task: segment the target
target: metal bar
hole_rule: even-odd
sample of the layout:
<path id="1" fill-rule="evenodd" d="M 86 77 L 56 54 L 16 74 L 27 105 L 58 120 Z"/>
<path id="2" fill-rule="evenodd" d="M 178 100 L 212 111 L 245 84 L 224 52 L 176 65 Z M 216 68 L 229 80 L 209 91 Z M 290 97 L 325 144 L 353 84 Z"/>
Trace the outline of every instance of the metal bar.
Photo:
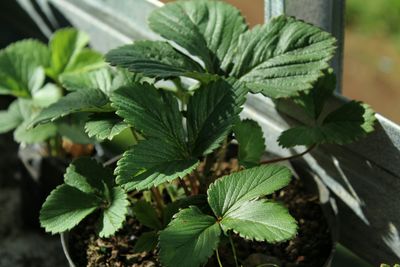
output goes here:
<path id="1" fill-rule="evenodd" d="M 320 27 L 325 30 L 333 34 L 338 39 L 338 48 L 335 56 L 332 61 L 332 65 L 337 75 L 337 92 L 341 92 L 343 60 L 344 22 L 344 6 L 345 0 L 323 0 L 325 1 L 317 0 L 265 0 L 265 21 L 269 21 L 273 17 L 283 14 L 296 17 Z"/>

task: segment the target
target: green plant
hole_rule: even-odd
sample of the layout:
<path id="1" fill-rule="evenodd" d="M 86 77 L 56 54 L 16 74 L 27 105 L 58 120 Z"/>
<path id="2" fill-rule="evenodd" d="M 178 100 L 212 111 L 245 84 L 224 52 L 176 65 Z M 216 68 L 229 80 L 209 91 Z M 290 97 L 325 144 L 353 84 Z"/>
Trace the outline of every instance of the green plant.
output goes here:
<path id="1" fill-rule="evenodd" d="M 48 142 L 51 152 L 59 153 L 60 138 L 65 137 L 79 143 L 90 143 L 91 141 L 87 136 L 80 132 L 80 124 L 84 116 L 70 117 L 64 120 L 60 120 L 55 123 L 47 123 L 34 128 L 28 127 L 32 120 L 44 109 L 56 102 L 66 94 L 68 89 L 63 85 L 63 81 L 69 77 L 81 75 L 92 70 L 105 67 L 105 63 L 102 55 L 86 47 L 89 41 L 88 35 L 71 28 L 58 30 L 52 37 L 48 46 L 35 40 L 25 40 L 17 42 L 0 51 L 0 94 L 13 96 L 17 98 L 10 105 L 7 111 L 0 111 L 0 133 L 4 133 L 14 129 L 14 138 L 17 142 L 26 143 L 35 143 Z M 74 131 L 68 130 L 74 126 Z"/>
<path id="2" fill-rule="evenodd" d="M 231 236 L 235 233 L 246 239 L 271 242 L 278 242 L 290 239 L 296 234 L 296 222 L 283 206 L 264 197 L 286 186 L 292 177 L 288 168 L 270 163 L 281 159 L 259 162 L 265 149 L 263 129 L 253 120 L 240 120 L 239 116 L 248 93 L 260 93 L 274 99 L 287 99 L 297 105 L 308 118 L 309 124 L 292 128 L 282 133 L 278 140 L 282 147 L 307 146 L 305 153 L 318 145 L 326 143 L 345 144 L 364 136 L 373 130 L 374 113 L 367 105 L 352 101 L 330 112 L 324 105 L 335 89 L 334 75 L 328 64 L 335 50 L 335 41 L 332 36 L 313 26 L 293 18 L 281 16 L 271 20 L 268 24 L 249 29 L 239 11 L 224 2 L 203 0 L 199 1 L 183 1 L 165 5 L 152 13 L 149 19 L 151 28 L 169 41 L 139 41 L 110 51 L 105 59 L 112 64 L 135 73 L 130 76 L 126 71 L 107 69 L 106 73 L 116 72 L 114 76 L 100 71 L 86 76 L 71 78 L 67 84 L 76 90 L 42 111 L 33 122 L 32 127 L 72 113 L 90 112 L 95 121 L 85 127 L 92 135 L 111 138 L 123 128 L 130 128 L 137 143 L 118 160 L 114 178 L 108 169 L 89 159 L 79 159 L 71 164 L 65 175 L 65 184 L 55 189 L 43 204 L 40 220 L 46 231 L 57 233 L 70 230 L 95 210 L 100 210 L 99 236 L 110 236 L 121 227 L 128 211 L 128 192 L 142 192 L 143 197 L 131 200 L 133 216 L 151 230 L 143 234 L 135 246 L 137 251 L 154 249 L 158 243 L 161 263 L 166 266 L 201 266 L 215 253 L 219 261 L 218 248 L 221 239 L 229 239 L 237 267 L 239 263 Z M 218 172 L 233 138 L 238 142 L 240 168 L 232 170 L 231 174 L 220 177 Z M 166 204 L 165 193 L 171 201 Z"/>

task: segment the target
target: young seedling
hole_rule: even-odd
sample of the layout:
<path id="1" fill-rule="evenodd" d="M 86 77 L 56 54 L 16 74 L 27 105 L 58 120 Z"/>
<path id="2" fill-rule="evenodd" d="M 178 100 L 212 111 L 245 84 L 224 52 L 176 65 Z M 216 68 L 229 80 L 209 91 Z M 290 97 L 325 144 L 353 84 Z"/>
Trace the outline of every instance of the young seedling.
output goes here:
<path id="1" fill-rule="evenodd" d="M 103 228 L 99 228 L 100 236 L 110 236 L 121 227 L 127 210 L 127 192 L 141 192 L 142 198 L 131 200 L 132 212 L 138 221 L 150 229 L 136 242 L 135 251 L 159 249 L 159 260 L 165 266 L 201 266 L 215 253 L 220 263 L 218 247 L 223 236 L 228 238 L 232 247 L 232 255 L 238 267 L 241 261 L 236 255 L 232 235 L 236 234 L 245 239 L 270 242 L 278 242 L 290 239 L 296 235 L 296 222 L 285 207 L 264 197 L 284 187 L 290 182 L 291 174 L 288 168 L 266 161 L 260 162 L 265 146 L 263 129 L 253 120 L 240 120 L 239 116 L 248 93 L 259 93 L 274 99 L 286 99 L 301 107 L 310 124 L 286 130 L 277 140 L 282 147 L 307 146 L 305 153 L 320 144 L 329 143 L 343 144 L 357 140 L 373 130 L 374 114 L 368 106 L 358 102 L 350 102 L 332 111 L 326 109 L 324 104 L 333 93 L 335 86 L 334 76 L 328 64 L 335 50 L 335 39 L 329 34 L 316 27 L 290 17 L 281 16 L 273 19 L 267 24 L 249 29 L 244 19 L 235 8 L 221 1 L 196 0 L 192 1 L 180 1 L 165 5 L 152 13 L 149 19 L 150 28 L 168 41 L 138 41 L 110 51 L 105 58 L 111 64 L 135 73 L 130 76 L 124 70 L 106 70 L 124 73 L 122 82 L 116 82 L 118 75 L 108 79 L 104 88 L 104 75 L 95 75 L 87 82 L 77 77 L 69 82 L 79 89 L 62 98 L 39 116 L 34 123 L 57 119 L 64 114 L 86 112 L 99 119 L 85 127 L 95 136 L 112 138 L 119 128 L 130 128 L 137 139 L 137 143 L 123 154 L 114 172 L 116 184 L 112 183 L 113 175 L 93 162 L 85 164 L 85 170 L 72 177 L 69 173 L 75 173 L 80 161 L 73 163 L 65 177 L 65 183 L 50 195 L 43 206 L 41 214 L 41 224 L 48 232 L 57 233 L 71 229 L 97 208 L 103 215 Z M 231 174 L 222 176 L 220 170 L 233 139 L 237 141 L 239 168 L 234 168 Z M 80 201 L 71 201 L 72 197 L 63 190 L 72 190 Z M 104 101 L 98 101 L 99 90 L 103 93 Z M 271 160 L 280 161 L 287 158 Z"/>
<path id="2" fill-rule="evenodd" d="M 0 51 L 0 94 L 13 96 L 17 98 L 10 105 L 7 111 L 0 111 L 0 133 L 4 133 L 15 129 L 14 138 L 17 142 L 29 144 L 47 142 L 51 153 L 60 154 L 59 146 L 61 137 L 65 137 L 79 143 L 86 143 L 91 142 L 88 137 L 80 133 L 80 118 L 76 117 L 58 121 L 57 123 L 47 123 L 34 128 L 29 127 L 32 121 L 41 111 L 59 100 L 66 93 L 66 89 L 62 84 L 63 78 L 73 75 L 80 75 L 88 71 L 104 67 L 105 63 L 102 55 L 86 47 L 89 41 L 88 35 L 71 28 L 67 28 L 57 31 L 52 37 L 48 46 L 38 41 L 32 40 L 25 40 L 17 42 Z"/>

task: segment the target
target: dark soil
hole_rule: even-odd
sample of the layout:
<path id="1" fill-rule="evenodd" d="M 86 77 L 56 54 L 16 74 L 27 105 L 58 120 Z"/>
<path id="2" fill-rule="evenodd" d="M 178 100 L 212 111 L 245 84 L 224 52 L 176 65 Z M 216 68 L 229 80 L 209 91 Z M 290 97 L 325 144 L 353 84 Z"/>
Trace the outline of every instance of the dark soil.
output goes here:
<path id="1" fill-rule="evenodd" d="M 238 237 L 234 238 L 237 253 L 241 264 L 246 267 L 264 266 L 299 267 L 322 267 L 329 256 L 332 248 L 331 235 L 326 221 L 316 196 L 306 192 L 300 180 L 293 179 L 292 183 L 282 190 L 274 194 L 272 198 L 286 205 L 299 224 L 298 234 L 293 240 L 277 244 L 268 244 L 264 242 L 254 242 L 246 241 Z M 129 218 L 123 229 L 118 232 L 113 238 L 98 238 L 95 233 L 95 228 L 93 222 L 94 217 L 90 219 L 73 230 L 70 235 L 71 253 L 78 266 L 103 267 L 117 267 L 122 266 L 147 267 L 160 266 L 156 259 L 157 251 L 149 253 L 134 253 L 133 248 L 138 237 L 147 229 L 139 225 L 135 219 Z M 224 267 L 234 266 L 233 257 L 228 241 L 223 240 L 219 251 Z M 218 266 L 216 259 L 212 257 L 206 267 Z"/>
<path id="2" fill-rule="evenodd" d="M 115 236 L 108 238 L 99 238 L 96 233 L 96 229 L 95 222 L 98 216 L 91 216 L 80 224 L 70 233 L 69 238 L 70 250 L 71 256 L 78 267 L 84 266 L 93 267 L 123 267 L 127 266 L 132 267 L 156 267 L 160 266 L 156 259 L 156 250 L 152 253 L 134 253 L 133 248 L 139 236 L 147 230 L 146 227 L 142 226 L 132 217 L 128 218 L 124 226 Z"/>

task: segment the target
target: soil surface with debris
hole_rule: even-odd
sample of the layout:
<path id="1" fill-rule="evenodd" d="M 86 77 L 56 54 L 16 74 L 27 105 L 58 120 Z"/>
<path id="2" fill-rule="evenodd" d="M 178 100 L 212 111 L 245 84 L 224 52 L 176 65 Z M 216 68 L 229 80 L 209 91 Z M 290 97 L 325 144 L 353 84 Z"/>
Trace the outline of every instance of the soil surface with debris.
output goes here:
<path id="1" fill-rule="evenodd" d="M 234 241 L 240 264 L 246 267 L 264 266 L 301 267 L 322 267 L 329 256 L 332 249 L 331 235 L 326 221 L 316 196 L 306 192 L 300 180 L 294 178 L 290 185 L 271 196 L 274 200 L 282 203 L 289 208 L 290 213 L 295 217 L 299 225 L 298 234 L 293 240 L 277 244 L 268 244 L 264 242 L 250 242 L 235 236 Z M 110 238 L 99 238 L 96 234 L 93 217 L 87 220 L 71 232 L 69 238 L 71 255 L 78 266 L 119 267 L 127 266 L 134 267 L 151 267 L 160 266 L 157 257 L 157 250 L 151 252 L 135 253 L 133 248 L 138 237 L 147 229 L 139 224 L 134 218 L 130 217 L 123 228 L 114 236 Z M 227 240 L 222 240 L 219 252 L 224 266 L 235 266 L 231 249 Z M 219 266 L 214 256 L 206 266 L 210 267 Z"/>

